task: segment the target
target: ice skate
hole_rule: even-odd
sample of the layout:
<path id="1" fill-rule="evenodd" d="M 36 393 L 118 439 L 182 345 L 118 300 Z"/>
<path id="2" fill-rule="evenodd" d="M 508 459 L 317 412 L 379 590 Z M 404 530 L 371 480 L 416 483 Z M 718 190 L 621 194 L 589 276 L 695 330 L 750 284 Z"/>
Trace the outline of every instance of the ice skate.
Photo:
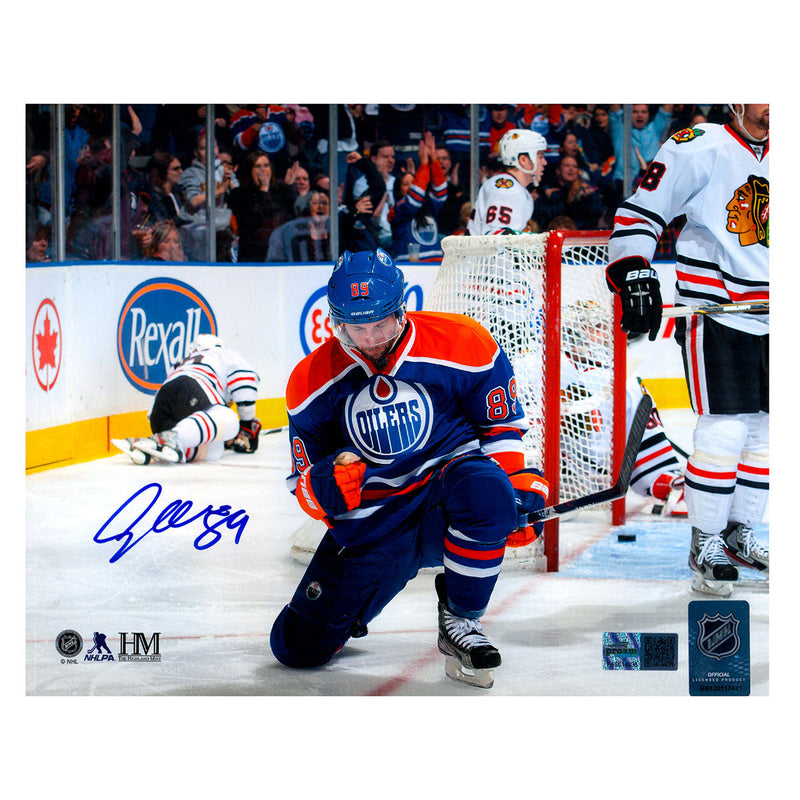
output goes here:
<path id="1" fill-rule="evenodd" d="M 145 453 L 159 461 L 174 463 L 178 463 L 184 461 L 184 455 L 178 444 L 177 436 L 174 431 L 170 430 L 155 434 L 149 437 L 136 439 L 132 442 L 132 447 Z"/>
<path id="2" fill-rule="evenodd" d="M 722 534 L 724 551 L 732 564 L 744 566 L 756 570 L 765 578 L 769 579 L 769 550 L 757 541 L 753 529 L 743 524 L 730 522 Z"/>
<path id="3" fill-rule="evenodd" d="M 132 460 L 134 464 L 141 465 L 145 465 L 150 462 L 151 456 L 147 453 L 137 449 L 133 445 L 135 438 L 127 438 L 123 439 L 110 439 L 111 444 L 124 453 Z"/>
<path id="4" fill-rule="evenodd" d="M 690 551 L 688 563 L 694 574 L 692 580 L 692 589 L 699 592 L 727 598 L 732 594 L 732 582 L 738 580 L 738 571 L 730 562 L 724 549 L 722 534 L 706 534 L 693 526 Z"/>
<path id="5" fill-rule="evenodd" d="M 488 640 L 484 634 L 479 620 L 458 617 L 447 608 L 443 572 L 435 576 L 435 584 L 439 600 L 438 609 L 439 628 L 438 639 L 438 650 L 445 655 L 445 671 L 447 676 L 458 681 L 481 688 L 492 688 L 494 680 L 493 668 L 500 666 L 501 662 L 500 653 Z"/>

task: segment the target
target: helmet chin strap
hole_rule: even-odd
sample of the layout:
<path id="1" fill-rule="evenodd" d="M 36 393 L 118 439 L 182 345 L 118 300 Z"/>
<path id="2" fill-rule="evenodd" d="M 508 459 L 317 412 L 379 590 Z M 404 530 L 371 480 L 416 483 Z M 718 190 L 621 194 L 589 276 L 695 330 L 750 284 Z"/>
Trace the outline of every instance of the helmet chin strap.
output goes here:
<path id="1" fill-rule="evenodd" d="M 539 180 L 535 175 L 536 169 L 536 165 L 534 164 L 533 168 L 529 170 L 522 167 L 519 161 L 519 158 L 517 158 L 517 163 L 515 166 L 516 169 L 532 178 L 532 183 L 533 187 L 537 187 L 539 184 Z M 534 161 L 528 155 L 529 160 Z"/>
<path id="2" fill-rule="evenodd" d="M 735 118 L 740 128 L 755 142 L 765 142 L 768 138 L 768 132 L 766 136 L 759 138 L 753 135 L 745 124 L 744 122 L 745 104 L 728 104 L 728 107 Z"/>

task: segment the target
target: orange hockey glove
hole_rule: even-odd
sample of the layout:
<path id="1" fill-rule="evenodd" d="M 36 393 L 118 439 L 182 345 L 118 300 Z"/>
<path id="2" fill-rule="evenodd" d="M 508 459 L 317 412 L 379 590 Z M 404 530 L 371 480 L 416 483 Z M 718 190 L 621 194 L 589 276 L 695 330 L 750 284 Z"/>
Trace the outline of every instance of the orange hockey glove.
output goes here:
<path id="1" fill-rule="evenodd" d="M 543 531 L 543 522 L 535 522 L 529 525 L 529 514 L 545 508 L 549 492 L 549 484 L 539 471 L 534 469 L 526 469 L 511 474 L 510 479 L 516 495 L 517 513 L 517 528 L 510 533 L 505 544 L 509 547 L 520 547 L 532 543 Z"/>

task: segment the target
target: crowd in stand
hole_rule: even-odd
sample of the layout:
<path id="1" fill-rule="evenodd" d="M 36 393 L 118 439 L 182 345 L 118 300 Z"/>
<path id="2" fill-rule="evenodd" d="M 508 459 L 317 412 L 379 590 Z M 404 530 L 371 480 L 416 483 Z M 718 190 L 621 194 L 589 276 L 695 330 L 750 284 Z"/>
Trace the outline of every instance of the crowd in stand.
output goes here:
<path id="1" fill-rule="evenodd" d="M 119 241 L 121 258 L 128 260 L 206 261 L 207 241 L 216 242 L 216 262 L 309 262 L 334 260 L 341 251 L 383 247 L 399 261 L 439 261 L 443 236 L 464 234 L 470 211 L 470 107 L 466 105 L 389 105 L 345 104 L 337 106 L 337 186 L 331 186 L 329 175 L 329 106 L 286 104 L 216 105 L 214 124 L 214 233 L 208 234 L 206 105 L 123 105 L 120 115 Z M 531 187 L 535 210 L 526 230 L 533 232 L 557 228 L 610 229 L 623 195 L 623 113 L 621 105 L 559 104 L 492 104 L 479 107 L 479 181 L 501 170 L 497 148 L 500 137 L 510 128 L 532 128 L 548 141 L 547 167 L 538 187 Z M 67 260 L 107 260 L 113 257 L 113 205 L 111 105 L 66 105 L 64 114 L 63 175 L 66 202 L 65 237 Z M 30 263 L 52 259 L 51 107 L 28 105 L 26 119 L 26 258 Z M 673 132 L 703 121 L 727 121 L 725 105 L 632 105 L 634 188 L 661 144 Z M 330 247 L 330 213 L 337 213 L 339 247 Z M 670 257 L 675 225 L 659 246 L 660 257 Z"/>

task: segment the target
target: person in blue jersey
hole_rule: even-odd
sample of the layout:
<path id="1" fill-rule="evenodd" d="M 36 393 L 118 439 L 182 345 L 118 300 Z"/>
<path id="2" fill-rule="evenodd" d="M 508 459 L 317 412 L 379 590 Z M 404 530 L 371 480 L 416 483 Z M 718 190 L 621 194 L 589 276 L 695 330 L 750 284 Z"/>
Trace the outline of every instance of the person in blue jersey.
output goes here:
<path id="1" fill-rule="evenodd" d="M 435 581 L 439 603 L 439 648 L 446 657 L 446 673 L 452 678 L 483 687 L 491 686 L 501 656 L 482 631 L 480 619 L 488 605 L 501 568 L 505 547 L 531 543 L 541 529 L 528 523 L 527 513 L 543 507 L 549 487 L 538 471 L 525 468 L 521 437 L 529 425 L 516 394 L 516 381 L 508 358 L 485 328 L 464 316 L 429 312 L 405 312 L 403 274 L 386 251 L 343 252 L 328 283 L 328 300 L 334 336 L 305 358 L 292 370 L 286 392 L 293 469 L 286 483 L 307 515 L 324 522 L 328 529 L 290 601 L 274 620 L 270 640 L 273 655 L 286 666 L 305 668 L 326 665 L 351 637 L 365 636 L 368 625 L 422 567 L 444 566 Z"/>

